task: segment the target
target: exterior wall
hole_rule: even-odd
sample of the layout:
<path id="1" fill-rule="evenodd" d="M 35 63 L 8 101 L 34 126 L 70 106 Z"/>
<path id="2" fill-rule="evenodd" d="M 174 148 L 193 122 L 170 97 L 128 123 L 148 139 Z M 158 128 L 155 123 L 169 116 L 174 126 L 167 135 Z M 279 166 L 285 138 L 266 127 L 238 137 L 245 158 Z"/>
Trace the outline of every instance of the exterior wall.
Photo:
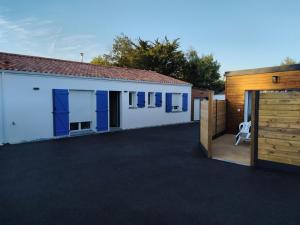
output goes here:
<path id="1" fill-rule="evenodd" d="M 290 92 L 263 92 L 259 94 L 258 124 L 258 139 L 257 152 L 258 160 L 262 160 L 291 165 L 300 166 L 300 91 L 292 91 Z"/>
<path id="2" fill-rule="evenodd" d="M 168 85 L 139 82 L 97 79 L 87 78 L 59 76 L 54 76 L 38 74 L 29 74 L 17 72 L 5 72 L 3 76 L 3 109 L 5 117 L 4 124 L 4 133 L 5 139 L 2 143 L 16 143 L 33 140 L 54 138 L 53 134 L 52 95 L 52 89 L 89 90 L 94 91 L 98 90 L 117 91 L 121 91 L 120 108 L 120 125 L 122 129 L 127 129 L 188 122 L 190 121 L 191 105 L 191 86 L 185 85 Z M 183 112 L 165 113 L 165 92 L 178 93 L 188 93 L 188 111 Z M 144 91 L 146 95 L 146 108 L 129 109 L 129 91 Z M 147 92 L 162 92 L 162 107 L 152 108 L 147 108 Z M 91 127 L 96 131 L 96 125 L 94 122 Z M 40 90 L 32 90 L 37 86 Z"/>
<path id="3" fill-rule="evenodd" d="M 194 99 L 197 98 L 204 98 L 209 96 L 210 91 L 208 90 L 193 88 L 192 91 L 191 106 L 191 120 L 193 120 L 194 116 Z"/>
<path id="4" fill-rule="evenodd" d="M 239 123 L 243 121 L 244 109 L 244 95 L 245 91 L 260 90 L 279 90 L 285 89 L 300 88 L 300 71 L 288 71 L 284 72 L 275 72 L 244 75 L 234 74 L 236 75 L 226 75 L 226 87 L 225 94 L 227 102 L 227 110 L 226 127 L 228 133 L 236 133 L 238 128 Z M 272 83 L 272 76 L 279 76 L 279 83 Z"/>

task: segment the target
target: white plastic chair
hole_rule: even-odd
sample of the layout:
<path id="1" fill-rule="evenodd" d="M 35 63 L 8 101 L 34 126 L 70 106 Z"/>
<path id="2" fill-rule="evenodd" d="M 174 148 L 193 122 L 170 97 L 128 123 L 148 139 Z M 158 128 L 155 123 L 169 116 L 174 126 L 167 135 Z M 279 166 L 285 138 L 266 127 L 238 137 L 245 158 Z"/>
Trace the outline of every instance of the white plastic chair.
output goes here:
<path id="1" fill-rule="evenodd" d="M 239 144 L 241 140 L 249 141 L 251 140 L 250 137 L 251 133 L 250 132 L 251 125 L 251 121 L 247 122 L 244 122 L 240 123 L 239 128 L 239 132 L 235 137 L 237 141 L 236 141 L 235 145 L 238 145 Z"/>

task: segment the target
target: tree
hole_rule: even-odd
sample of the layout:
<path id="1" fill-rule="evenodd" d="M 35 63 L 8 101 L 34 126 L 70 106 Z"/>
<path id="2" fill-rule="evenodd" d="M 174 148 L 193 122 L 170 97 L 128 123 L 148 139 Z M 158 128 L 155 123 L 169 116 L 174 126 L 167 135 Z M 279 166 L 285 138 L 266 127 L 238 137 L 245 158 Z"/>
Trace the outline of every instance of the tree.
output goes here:
<path id="1" fill-rule="evenodd" d="M 153 42 L 142 40 L 140 37 L 137 42 L 132 41 L 128 36 L 122 34 L 115 38 L 113 43 L 112 50 L 108 55 L 99 56 L 94 58 L 91 62 L 92 63 L 100 65 L 112 65 L 124 67 L 136 68 L 140 69 L 151 70 L 180 79 L 184 78 L 183 77 L 183 71 L 185 63 L 185 57 L 183 52 L 179 49 L 180 45 L 178 39 L 171 41 L 166 37 L 161 41 L 158 39 Z"/>
<path id="2" fill-rule="evenodd" d="M 102 55 L 104 56 L 99 55 L 99 56 L 93 58 L 91 62 L 93 64 L 94 64 L 105 66 L 109 66 L 113 64 L 110 61 L 109 57 L 106 55 Z"/>
<path id="3" fill-rule="evenodd" d="M 161 41 L 157 38 L 154 42 L 146 41 L 139 39 L 138 43 L 134 46 L 136 47 L 136 52 L 134 60 L 134 66 L 137 68 L 151 70 L 155 71 L 162 74 L 168 75 L 174 77 L 178 79 L 182 79 L 184 78 L 183 74 L 184 68 L 186 61 L 184 54 L 180 49 L 179 51 L 180 44 L 178 39 L 171 41 L 166 37 Z"/>
<path id="4" fill-rule="evenodd" d="M 191 83 L 196 87 L 199 87 L 214 90 L 217 92 L 224 90 L 224 81 L 220 79 L 220 72 L 219 74 L 220 65 L 217 60 L 215 60 L 212 54 L 206 55 L 201 56 L 203 57 L 199 57 L 196 51 L 192 49 L 191 50 L 190 49 L 186 55 L 187 61 L 187 63 L 185 73 L 185 80 Z"/>
<path id="5" fill-rule="evenodd" d="M 163 40 L 157 39 L 152 42 L 139 38 L 138 40 L 134 41 L 124 34 L 121 34 L 114 39 L 114 41 L 111 52 L 108 54 L 101 55 L 94 58 L 91 62 L 92 63 L 100 65 L 110 65 L 148 70 L 156 71 L 156 72 L 192 83 L 196 87 L 211 89 L 216 91 L 220 91 L 224 89 L 224 82 L 220 78 L 219 70 L 221 65 L 214 59 L 212 55 L 205 55 L 200 58 L 195 50 L 190 50 L 186 55 L 180 48 L 179 39 L 169 40 L 166 36 Z"/>
<path id="6" fill-rule="evenodd" d="M 296 61 L 290 57 L 286 57 L 281 63 L 281 65 L 289 65 L 296 64 Z"/>

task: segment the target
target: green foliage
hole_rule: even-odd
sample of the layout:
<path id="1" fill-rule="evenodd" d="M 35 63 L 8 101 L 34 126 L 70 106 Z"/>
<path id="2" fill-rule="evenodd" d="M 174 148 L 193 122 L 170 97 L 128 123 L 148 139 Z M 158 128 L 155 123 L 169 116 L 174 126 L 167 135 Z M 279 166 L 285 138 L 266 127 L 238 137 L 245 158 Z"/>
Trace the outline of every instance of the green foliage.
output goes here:
<path id="1" fill-rule="evenodd" d="M 207 55 L 199 57 L 195 50 L 191 50 L 185 55 L 183 51 L 180 50 L 180 46 L 179 39 L 170 40 L 166 37 L 161 40 L 157 39 L 153 42 L 144 40 L 140 38 L 136 41 L 132 41 L 127 35 L 122 34 L 114 39 L 112 50 L 109 54 L 95 57 L 91 62 L 91 63 L 105 66 L 110 65 L 133 68 L 148 70 L 152 70 L 165 75 L 171 76 L 178 79 L 184 80 L 191 83 L 196 87 L 212 89 L 216 91 L 222 91 L 224 88 L 224 82 L 220 78 L 219 70 L 221 65 L 214 59 L 212 55 Z"/>
<path id="2" fill-rule="evenodd" d="M 212 54 L 206 55 L 201 56 L 203 57 L 199 57 L 196 51 L 192 49 L 191 48 L 186 55 L 187 61 L 185 73 L 185 80 L 191 83 L 196 87 L 199 87 L 214 90 L 217 92 L 224 90 L 224 81 L 219 79 L 221 78 L 220 73 L 219 74 L 220 65 L 214 58 Z"/>
<path id="3" fill-rule="evenodd" d="M 286 57 L 281 63 L 281 65 L 289 65 L 296 64 L 296 60 L 295 60 L 290 57 Z"/>
<path id="4" fill-rule="evenodd" d="M 95 64 L 104 66 L 108 66 L 112 65 L 108 57 L 106 56 L 108 55 L 102 55 L 104 56 L 99 55 L 99 56 L 93 58 L 91 62 L 93 64 Z"/>

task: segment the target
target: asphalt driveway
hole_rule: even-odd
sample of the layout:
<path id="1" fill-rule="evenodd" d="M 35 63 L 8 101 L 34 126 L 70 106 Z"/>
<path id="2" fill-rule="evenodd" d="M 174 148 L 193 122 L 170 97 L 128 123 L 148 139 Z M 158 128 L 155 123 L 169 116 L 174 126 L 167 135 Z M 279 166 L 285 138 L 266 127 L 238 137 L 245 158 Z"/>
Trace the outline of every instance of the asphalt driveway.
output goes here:
<path id="1" fill-rule="evenodd" d="M 110 225 L 159 225 L 191 225 L 195 224 L 242 225 L 254 224 L 261 225 L 300 225 L 300 175 L 250 169 L 251 168 L 203 158 L 197 149 L 198 124 L 185 124 L 180 125 L 134 130 L 57 140 L 6 146 L 0 147 L 0 225 L 55 225 L 70 224 L 93 225 L 97 224 Z"/>

